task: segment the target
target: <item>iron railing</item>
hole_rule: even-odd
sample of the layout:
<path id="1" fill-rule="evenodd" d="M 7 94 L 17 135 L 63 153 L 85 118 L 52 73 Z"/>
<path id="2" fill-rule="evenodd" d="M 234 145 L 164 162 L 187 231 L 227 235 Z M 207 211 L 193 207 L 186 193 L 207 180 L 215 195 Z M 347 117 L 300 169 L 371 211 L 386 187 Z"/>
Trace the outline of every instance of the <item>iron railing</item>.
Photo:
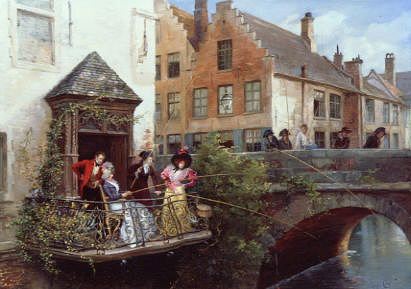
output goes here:
<path id="1" fill-rule="evenodd" d="M 137 248 L 144 247 L 152 243 L 164 242 L 165 245 L 173 239 L 188 239 L 195 234 L 209 229 L 209 219 L 211 215 L 211 207 L 204 204 L 200 204 L 196 198 L 191 196 L 186 199 L 176 199 L 172 197 L 167 197 L 151 199 L 118 200 L 109 202 L 103 201 L 87 201 L 74 198 L 55 198 L 51 199 L 37 198 L 27 198 L 26 202 L 36 209 L 44 211 L 41 215 L 49 230 L 50 240 L 49 246 L 53 248 L 75 252 L 81 252 L 87 250 L 103 251 L 121 248 Z"/>

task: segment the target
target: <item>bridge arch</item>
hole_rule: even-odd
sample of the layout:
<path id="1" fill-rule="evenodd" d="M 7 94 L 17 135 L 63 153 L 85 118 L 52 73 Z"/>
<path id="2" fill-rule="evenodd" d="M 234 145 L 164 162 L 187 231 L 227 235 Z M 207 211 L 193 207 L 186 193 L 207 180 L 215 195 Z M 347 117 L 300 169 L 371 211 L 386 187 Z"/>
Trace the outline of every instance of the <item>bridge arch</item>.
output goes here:
<path id="1" fill-rule="evenodd" d="M 346 192 L 339 192 L 335 193 L 323 193 L 322 198 L 322 205 L 312 214 L 308 213 L 309 200 L 305 195 L 301 194 L 293 197 L 287 205 L 282 207 L 278 206 L 271 212 L 274 217 L 290 224 L 290 228 L 281 235 L 269 249 L 270 260 L 262 265 L 260 272 L 260 276 L 258 288 L 265 288 L 277 281 L 289 277 L 326 260 L 341 254 L 347 250 L 353 229 L 366 217 L 373 214 L 385 216 L 400 227 L 411 243 L 411 197 L 403 193 L 381 192 L 362 192 L 353 194 Z"/>

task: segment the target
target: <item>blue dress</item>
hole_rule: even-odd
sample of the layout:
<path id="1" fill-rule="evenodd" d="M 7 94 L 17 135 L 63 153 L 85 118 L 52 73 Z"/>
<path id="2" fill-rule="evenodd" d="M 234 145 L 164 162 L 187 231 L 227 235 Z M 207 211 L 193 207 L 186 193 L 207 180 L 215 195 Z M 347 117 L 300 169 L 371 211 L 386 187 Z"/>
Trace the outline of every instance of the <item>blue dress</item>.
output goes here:
<path id="1" fill-rule="evenodd" d="M 109 197 L 110 205 L 109 203 L 110 211 L 124 215 L 124 221 L 120 229 L 120 238 L 131 247 L 136 247 L 137 245 L 141 245 L 150 240 L 157 235 L 158 232 L 154 216 L 152 214 L 144 205 L 138 202 L 129 201 L 113 202 L 120 199 L 121 195 L 119 191 L 119 186 L 117 182 L 113 180 L 105 180 L 103 187 L 105 194 Z"/>

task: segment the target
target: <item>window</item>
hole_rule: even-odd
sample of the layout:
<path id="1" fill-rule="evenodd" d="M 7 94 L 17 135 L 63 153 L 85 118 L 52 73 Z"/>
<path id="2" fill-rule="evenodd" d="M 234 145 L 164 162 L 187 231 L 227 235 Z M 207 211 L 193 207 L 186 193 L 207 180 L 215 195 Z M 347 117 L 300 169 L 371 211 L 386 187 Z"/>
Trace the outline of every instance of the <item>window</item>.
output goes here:
<path id="1" fill-rule="evenodd" d="M 326 116 L 325 107 L 325 93 L 322 91 L 314 90 L 313 94 L 314 102 L 314 117 L 324 117 Z"/>
<path id="2" fill-rule="evenodd" d="M 232 67 L 232 39 L 228 40 L 218 41 L 218 69 L 221 70 L 231 69 Z"/>
<path id="3" fill-rule="evenodd" d="M 158 134 L 155 138 L 155 144 L 157 148 L 157 150 L 160 155 L 164 154 L 164 147 L 163 140 L 163 136 L 159 135 Z"/>
<path id="4" fill-rule="evenodd" d="M 221 131 L 218 133 L 219 137 L 219 145 L 224 146 L 224 147 L 229 148 L 233 147 L 234 144 L 233 139 L 233 132 L 231 131 Z"/>
<path id="5" fill-rule="evenodd" d="M 392 124 L 394 125 L 398 125 L 399 123 L 399 107 L 400 106 L 396 105 L 391 106 L 393 107 L 393 119 Z"/>
<path id="6" fill-rule="evenodd" d="M 179 119 L 180 117 L 180 94 L 177 92 L 173 93 L 169 93 L 168 96 L 168 113 L 169 119 Z"/>
<path id="7" fill-rule="evenodd" d="M 0 133 L 0 191 L 5 191 L 6 189 L 7 168 L 7 138 L 5 133 Z"/>
<path id="8" fill-rule="evenodd" d="M 383 148 L 385 149 L 389 149 L 390 147 L 390 136 L 388 132 L 384 137 L 383 140 Z"/>
<path id="9" fill-rule="evenodd" d="M 335 141 L 337 140 L 338 136 L 338 132 L 331 132 L 330 135 L 330 147 L 334 147 Z"/>
<path id="10" fill-rule="evenodd" d="M 168 55 L 168 77 L 171 78 L 179 77 L 180 73 L 180 53 L 174 53 Z"/>
<path id="11" fill-rule="evenodd" d="M 208 102 L 208 89 L 206 88 L 197 88 L 199 89 L 194 89 L 193 98 L 193 117 L 203 117 L 207 116 Z"/>
<path id="12" fill-rule="evenodd" d="M 227 85 L 229 86 L 221 86 L 219 87 L 218 96 L 218 100 L 219 106 L 218 113 L 223 115 L 224 114 L 232 114 L 233 112 L 233 100 L 232 89 L 233 89 L 232 85 Z"/>
<path id="13" fill-rule="evenodd" d="M 388 103 L 384 103 L 383 106 L 383 123 L 388 124 L 390 123 L 390 104 Z"/>
<path id="14" fill-rule="evenodd" d="M 259 129 L 245 129 L 244 132 L 245 137 L 246 151 L 250 152 L 261 151 L 261 146 L 262 148 L 261 141 L 261 130 Z"/>
<path id="15" fill-rule="evenodd" d="M 365 102 L 366 110 L 366 121 L 369 122 L 375 122 L 375 101 L 371 99 L 366 99 L 366 104 Z"/>
<path id="16" fill-rule="evenodd" d="M 330 118 L 340 119 L 341 117 L 341 96 L 333 94 L 330 94 Z"/>
<path id="17" fill-rule="evenodd" d="M 315 131 L 315 142 L 319 149 L 320 148 L 325 148 L 325 132 L 321 131 Z"/>
<path id="18" fill-rule="evenodd" d="M 246 108 L 246 112 L 259 112 L 261 107 L 261 83 L 260 81 L 257 81 L 253 82 L 249 82 L 245 84 L 245 94 Z"/>
<path id="19" fill-rule="evenodd" d="M 181 147 L 181 135 L 175 134 L 177 135 L 168 135 L 168 143 L 167 141 L 168 147 L 167 146 L 169 155 L 170 154 L 173 154 L 177 152 Z"/>
<path id="20" fill-rule="evenodd" d="M 155 97 L 155 120 L 161 120 L 161 96 L 160 94 L 156 94 Z"/>
<path id="21" fill-rule="evenodd" d="M 155 80 L 161 80 L 161 56 L 156 56 L 156 73 Z"/>
<path id="22" fill-rule="evenodd" d="M 199 148 L 201 144 L 205 143 L 208 135 L 208 133 L 197 133 L 193 135 L 193 146 L 194 152 L 198 151 Z"/>
<path id="23" fill-rule="evenodd" d="M 17 38 L 17 60 L 22 62 L 50 65 L 54 65 L 55 61 L 54 40 L 54 18 L 52 1 L 48 0 L 18 0 L 17 13 L 17 30 L 16 34 Z"/>
<path id="24" fill-rule="evenodd" d="M 393 133 L 392 138 L 391 148 L 396 149 L 400 148 L 399 147 L 399 134 L 397 133 Z"/>

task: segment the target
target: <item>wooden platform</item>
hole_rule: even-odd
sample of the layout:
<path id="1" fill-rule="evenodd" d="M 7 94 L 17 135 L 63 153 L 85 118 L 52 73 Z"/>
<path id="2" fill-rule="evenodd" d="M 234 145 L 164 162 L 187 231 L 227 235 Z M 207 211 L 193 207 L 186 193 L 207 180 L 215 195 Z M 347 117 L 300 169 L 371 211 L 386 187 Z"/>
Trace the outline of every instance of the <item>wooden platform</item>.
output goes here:
<path id="1" fill-rule="evenodd" d="M 200 243 L 212 237 L 212 232 L 208 230 L 184 234 L 183 236 L 171 238 L 166 240 L 158 240 L 145 243 L 144 246 L 138 246 L 133 248 L 129 246 L 125 246 L 120 248 L 109 249 L 102 251 L 98 251 L 94 249 L 77 252 L 72 252 L 60 249 L 50 249 L 49 252 L 53 254 L 55 258 L 83 262 L 88 262 L 92 260 L 95 263 L 100 263 L 105 262 L 125 259 L 138 256 L 148 255 L 162 253 L 182 247 L 199 243 Z"/>

